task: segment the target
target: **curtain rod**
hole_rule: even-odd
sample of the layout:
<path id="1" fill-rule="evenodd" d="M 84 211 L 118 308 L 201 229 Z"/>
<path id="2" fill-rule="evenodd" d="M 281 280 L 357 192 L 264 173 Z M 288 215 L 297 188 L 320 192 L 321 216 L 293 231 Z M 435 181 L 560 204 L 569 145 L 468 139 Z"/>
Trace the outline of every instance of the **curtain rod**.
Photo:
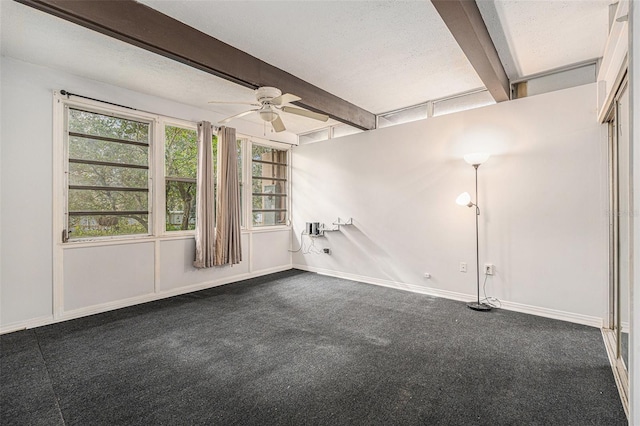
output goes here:
<path id="1" fill-rule="evenodd" d="M 135 108 L 115 103 L 94 98 L 69 92 L 64 89 L 60 90 L 60 94 L 67 97 L 72 96 L 90 100 L 119 107 L 131 110 L 136 111 L 147 113 L 155 115 L 163 115 L 163 116 L 180 120 L 189 121 L 182 118 L 166 116 L 166 115 L 148 111 L 142 110 Z M 212 127 L 216 132 L 219 131 L 220 127 L 212 124 Z"/>
<path id="2" fill-rule="evenodd" d="M 60 90 L 60 94 L 67 97 L 72 96 L 99 102 L 116 106 L 132 110 L 138 111 L 138 109 L 131 107 L 114 103 L 98 99 L 85 96 L 72 93 L 69 92 L 63 89 L 64 90 Z"/>

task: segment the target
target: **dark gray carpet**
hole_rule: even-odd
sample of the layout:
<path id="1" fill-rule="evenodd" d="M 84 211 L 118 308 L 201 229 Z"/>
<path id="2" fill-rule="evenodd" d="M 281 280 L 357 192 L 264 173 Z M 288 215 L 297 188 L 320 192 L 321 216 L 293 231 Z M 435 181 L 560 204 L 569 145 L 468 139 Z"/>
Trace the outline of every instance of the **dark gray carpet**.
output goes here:
<path id="1" fill-rule="evenodd" d="M 485 313 L 470 310 L 462 303 L 295 271 L 291 271 L 1 337 L 2 353 L 0 396 L 2 424 L 57 424 L 86 425 L 214 424 L 219 425 L 390 425 L 622 425 L 627 424 L 599 329 L 500 310 Z"/>

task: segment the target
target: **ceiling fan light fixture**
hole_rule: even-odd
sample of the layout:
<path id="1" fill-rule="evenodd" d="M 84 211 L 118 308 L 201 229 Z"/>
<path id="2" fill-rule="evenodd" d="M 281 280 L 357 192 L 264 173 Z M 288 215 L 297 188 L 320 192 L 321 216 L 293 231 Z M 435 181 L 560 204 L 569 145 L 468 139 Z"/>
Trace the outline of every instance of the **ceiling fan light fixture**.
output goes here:
<path id="1" fill-rule="evenodd" d="M 257 112 L 262 120 L 268 122 L 272 122 L 278 118 L 278 115 L 274 110 L 270 109 L 264 109 Z"/>

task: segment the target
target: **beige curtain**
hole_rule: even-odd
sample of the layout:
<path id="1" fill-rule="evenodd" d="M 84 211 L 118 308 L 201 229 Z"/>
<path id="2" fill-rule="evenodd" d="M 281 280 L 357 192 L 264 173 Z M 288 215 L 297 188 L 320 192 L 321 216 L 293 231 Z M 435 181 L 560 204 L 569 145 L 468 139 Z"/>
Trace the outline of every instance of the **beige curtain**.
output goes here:
<path id="1" fill-rule="evenodd" d="M 217 202 L 216 225 L 215 265 L 238 264 L 242 259 L 241 249 L 240 214 L 240 190 L 238 177 L 236 132 L 234 128 L 220 127 L 218 134 L 218 155 L 217 188 L 216 198 Z"/>
<path id="2" fill-rule="evenodd" d="M 194 264 L 195 268 L 208 268 L 214 266 L 215 262 L 215 213 L 214 206 L 215 198 L 214 188 L 212 144 L 212 127 L 210 122 L 205 121 L 198 123 L 198 149 L 196 211 L 196 221 L 195 234 L 196 252 Z"/>

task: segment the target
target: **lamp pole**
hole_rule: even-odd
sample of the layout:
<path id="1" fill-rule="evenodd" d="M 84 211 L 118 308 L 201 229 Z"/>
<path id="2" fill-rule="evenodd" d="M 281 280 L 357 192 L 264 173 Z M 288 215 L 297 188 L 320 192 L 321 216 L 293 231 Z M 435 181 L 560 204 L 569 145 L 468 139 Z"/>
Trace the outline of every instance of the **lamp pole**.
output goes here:
<path id="1" fill-rule="evenodd" d="M 476 242 L 476 267 L 477 289 L 477 301 L 468 303 L 467 306 L 471 309 L 479 311 L 487 311 L 491 310 L 491 305 L 480 303 L 480 278 L 479 267 L 480 269 L 479 260 L 479 220 L 480 210 L 478 206 L 478 168 L 481 164 L 473 164 L 475 171 L 475 203 L 476 211 L 475 220 Z"/>
<path id="2" fill-rule="evenodd" d="M 476 211 L 475 219 L 476 241 L 476 264 L 477 286 L 477 301 L 478 305 L 480 304 L 479 289 L 480 289 L 479 278 L 479 218 L 480 212 L 478 204 L 478 169 L 479 165 L 474 165 L 475 173 L 475 189 Z"/>

